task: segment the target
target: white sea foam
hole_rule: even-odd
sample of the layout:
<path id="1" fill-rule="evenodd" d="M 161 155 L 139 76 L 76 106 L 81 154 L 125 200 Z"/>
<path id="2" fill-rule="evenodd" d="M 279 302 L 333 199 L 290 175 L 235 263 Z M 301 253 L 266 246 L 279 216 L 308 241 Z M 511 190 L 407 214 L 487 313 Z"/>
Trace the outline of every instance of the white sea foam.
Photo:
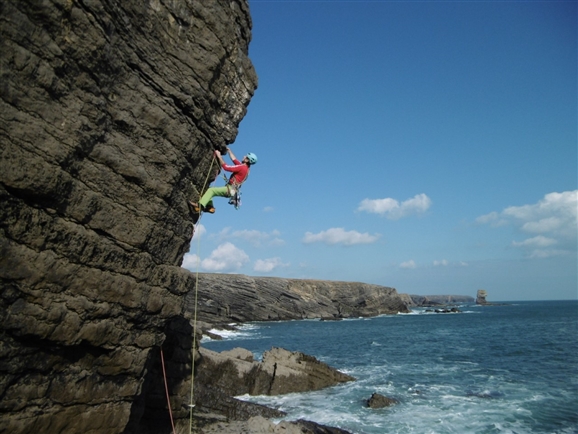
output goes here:
<path id="1" fill-rule="evenodd" d="M 576 334 L 560 332 L 560 320 L 570 330 L 575 330 L 576 310 L 564 312 L 564 305 L 545 310 L 539 305 L 529 312 L 530 304 L 494 309 L 468 308 L 469 316 L 419 313 L 383 316 L 361 321 L 357 318 L 339 322 L 312 322 L 304 326 L 298 322 L 270 325 L 260 323 L 258 328 L 245 331 L 253 337 L 267 335 L 267 341 L 251 340 L 256 345 L 251 350 L 260 354 L 270 348 L 270 342 L 289 344 L 290 349 L 310 354 L 358 380 L 319 391 L 278 396 L 242 397 L 247 400 L 260 403 L 286 411 L 290 420 L 301 418 L 344 429 L 356 434 L 411 433 L 459 434 L 466 433 L 527 434 L 537 432 L 576 434 L 578 425 L 576 377 L 570 366 L 576 366 L 578 349 Z M 364 402 L 375 392 L 397 399 L 400 403 L 384 409 L 368 409 Z M 228 342 L 215 342 L 210 345 L 226 347 Z"/>
<path id="2" fill-rule="evenodd" d="M 209 330 L 210 333 L 219 336 L 223 340 L 251 339 L 256 339 L 260 337 L 258 331 L 261 327 L 259 325 L 248 323 L 236 326 L 235 322 L 229 325 L 236 328 L 232 329 L 220 329 L 214 328 Z M 202 343 L 212 341 L 213 339 L 205 335 L 201 341 Z"/>

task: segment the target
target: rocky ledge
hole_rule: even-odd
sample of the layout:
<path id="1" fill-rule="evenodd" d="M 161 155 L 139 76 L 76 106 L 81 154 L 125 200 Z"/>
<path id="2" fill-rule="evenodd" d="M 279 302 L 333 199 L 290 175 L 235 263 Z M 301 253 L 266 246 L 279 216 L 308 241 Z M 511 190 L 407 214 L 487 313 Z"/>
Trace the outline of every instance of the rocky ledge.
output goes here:
<path id="1" fill-rule="evenodd" d="M 213 432 L 234 432 L 242 426 L 255 424 L 255 420 L 249 421 L 254 417 L 279 418 L 285 416 L 285 412 L 239 400 L 230 395 L 275 395 L 316 390 L 354 380 L 354 378 L 338 371 L 312 357 L 299 352 L 292 352 L 279 348 L 274 348 L 264 353 L 261 362 L 254 361 L 252 353 L 240 348 L 220 353 L 200 348 L 195 373 L 195 396 L 194 419 L 195 427 L 204 433 Z M 300 433 L 346 433 L 336 428 L 324 427 L 309 421 L 288 422 L 277 428 L 272 422 L 260 424 L 239 432 L 259 433 L 278 432 L 274 429 L 287 429 L 289 433 L 294 429 L 301 429 Z"/>

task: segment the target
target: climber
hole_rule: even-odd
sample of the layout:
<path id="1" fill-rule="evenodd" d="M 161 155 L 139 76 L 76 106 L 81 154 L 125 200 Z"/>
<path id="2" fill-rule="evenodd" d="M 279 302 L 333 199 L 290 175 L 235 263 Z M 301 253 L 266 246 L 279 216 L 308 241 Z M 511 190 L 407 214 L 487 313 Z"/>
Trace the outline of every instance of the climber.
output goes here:
<path id="1" fill-rule="evenodd" d="M 188 202 L 194 212 L 198 214 L 202 211 L 205 212 L 214 213 L 215 211 L 212 200 L 213 196 L 233 198 L 236 194 L 241 186 L 246 180 L 250 171 L 250 166 L 257 162 L 257 157 L 254 153 L 249 153 L 243 157 L 242 161 L 237 160 L 235 156 L 231 150 L 227 148 L 227 152 L 234 165 L 227 165 L 223 159 L 221 153 L 216 149 L 214 153 L 219 162 L 222 169 L 232 173 L 226 185 L 222 187 L 211 187 L 202 196 L 198 204 L 190 201 Z"/>

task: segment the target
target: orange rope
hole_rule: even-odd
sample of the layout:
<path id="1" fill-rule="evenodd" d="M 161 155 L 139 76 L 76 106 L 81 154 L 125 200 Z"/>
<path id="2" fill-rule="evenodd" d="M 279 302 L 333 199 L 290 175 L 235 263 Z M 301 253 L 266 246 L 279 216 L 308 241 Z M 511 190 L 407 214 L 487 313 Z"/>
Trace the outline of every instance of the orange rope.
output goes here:
<path id="1" fill-rule="evenodd" d="M 176 434 L 175 428 L 170 401 L 168 386 L 165 367 L 164 358 L 162 347 L 160 351 L 162 367 L 166 394 L 167 402 L 173 433 L 174 434 Z"/>

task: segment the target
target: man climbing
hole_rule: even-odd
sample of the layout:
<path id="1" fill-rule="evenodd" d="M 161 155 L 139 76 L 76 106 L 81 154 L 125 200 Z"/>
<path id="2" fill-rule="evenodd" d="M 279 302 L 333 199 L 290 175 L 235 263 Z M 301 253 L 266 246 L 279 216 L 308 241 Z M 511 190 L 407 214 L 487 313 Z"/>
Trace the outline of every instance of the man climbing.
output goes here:
<path id="1" fill-rule="evenodd" d="M 212 200 L 213 197 L 234 197 L 241 185 L 248 177 L 250 170 L 250 166 L 257 162 L 257 155 L 250 153 L 243 157 L 242 161 L 237 160 L 235 156 L 231 150 L 227 148 L 227 152 L 234 165 L 227 165 L 223 159 L 221 153 L 216 149 L 215 154 L 223 170 L 232 172 L 226 185 L 222 187 L 212 187 L 207 190 L 201 198 L 198 204 L 193 202 L 188 202 L 195 213 L 205 212 L 214 213 L 215 211 Z"/>

